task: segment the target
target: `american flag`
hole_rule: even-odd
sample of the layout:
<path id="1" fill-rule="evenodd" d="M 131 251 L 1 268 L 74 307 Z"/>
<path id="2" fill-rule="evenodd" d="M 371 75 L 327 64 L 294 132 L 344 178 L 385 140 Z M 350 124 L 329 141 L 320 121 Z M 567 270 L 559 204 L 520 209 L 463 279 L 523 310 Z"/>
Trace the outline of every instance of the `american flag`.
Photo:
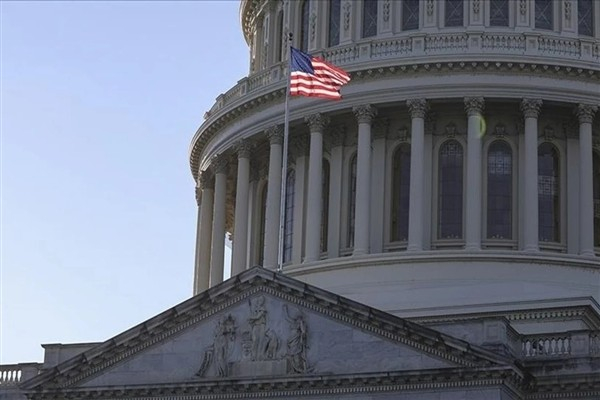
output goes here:
<path id="1" fill-rule="evenodd" d="M 340 87 L 350 81 L 350 77 L 347 72 L 335 66 L 292 47 L 291 52 L 290 94 L 294 95 L 332 99 L 341 99 Z"/>

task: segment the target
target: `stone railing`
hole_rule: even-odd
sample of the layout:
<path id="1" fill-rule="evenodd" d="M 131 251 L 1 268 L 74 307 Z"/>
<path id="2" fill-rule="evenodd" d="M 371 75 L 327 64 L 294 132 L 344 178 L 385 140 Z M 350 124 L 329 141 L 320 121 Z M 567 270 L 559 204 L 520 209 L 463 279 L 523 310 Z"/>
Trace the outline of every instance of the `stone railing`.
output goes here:
<path id="1" fill-rule="evenodd" d="M 600 357 L 600 332 L 596 331 L 576 331 L 557 334 L 537 335 L 527 335 L 521 336 L 521 354 L 524 359 L 561 357 L 574 356 L 585 356 Z"/>
<path id="2" fill-rule="evenodd" d="M 394 59 L 403 64 L 410 63 L 412 57 L 436 56 L 447 57 L 452 54 L 473 56 L 482 55 L 488 56 L 493 55 L 497 56 L 510 55 L 510 61 L 518 61 L 514 56 L 521 56 L 537 62 L 544 57 L 560 58 L 566 61 L 600 62 L 600 42 L 587 39 L 567 38 L 529 33 L 499 32 L 456 32 L 458 33 L 416 34 L 406 36 L 346 44 L 323 50 L 319 55 L 328 61 L 351 70 L 360 68 L 360 64 L 385 61 L 387 65 Z M 286 74 L 286 63 L 284 62 L 241 79 L 237 85 L 218 97 L 212 108 L 205 114 L 205 118 L 209 118 L 222 109 L 234 103 L 248 94 L 257 93 L 283 85 Z M 464 60 L 462 55 L 460 61 Z"/>
<path id="3" fill-rule="evenodd" d="M 43 364 L 33 363 L 24 363 L 22 364 L 10 364 L 0 365 L 0 387 L 17 386 L 21 382 L 30 378 L 38 374 Z"/>

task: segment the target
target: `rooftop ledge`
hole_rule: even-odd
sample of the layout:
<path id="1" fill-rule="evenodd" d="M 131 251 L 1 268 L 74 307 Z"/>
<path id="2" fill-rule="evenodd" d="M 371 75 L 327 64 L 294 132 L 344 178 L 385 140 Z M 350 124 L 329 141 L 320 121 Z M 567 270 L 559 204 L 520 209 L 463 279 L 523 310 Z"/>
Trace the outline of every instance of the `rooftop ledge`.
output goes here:
<path id="1" fill-rule="evenodd" d="M 374 75 L 386 72 L 403 72 L 476 68 L 561 72 L 569 74 L 586 74 L 591 77 L 600 73 L 600 41 L 592 38 L 565 38 L 552 33 L 529 32 L 523 33 L 508 31 L 416 33 L 402 36 L 383 38 L 346 44 L 326 49 L 315 54 L 347 70 L 357 77 Z M 204 144 L 209 138 L 212 129 L 218 129 L 227 113 L 236 110 L 236 116 L 268 100 L 260 97 L 265 95 L 271 98 L 283 97 L 286 72 L 286 65 L 282 62 L 242 79 L 233 87 L 216 98 L 216 102 L 204 116 L 205 120 L 193 137 L 190 149 L 192 172 L 196 178 L 199 163 L 198 157 Z"/>
<path id="2" fill-rule="evenodd" d="M 403 264 L 434 263 L 441 263 L 450 261 L 471 262 L 499 262 L 532 264 L 589 269 L 600 271 L 600 257 L 585 257 L 569 254 L 558 254 L 545 252 L 503 251 L 483 250 L 474 252 L 462 250 L 433 250 L 431 251 L 409 251 L 372 254 L 334 258 L 308 263 L 288 265 L 283 265 L 283 273 L 295 277 L 313 273 L 368 266 L 374 265 L 379 266 Z"/>

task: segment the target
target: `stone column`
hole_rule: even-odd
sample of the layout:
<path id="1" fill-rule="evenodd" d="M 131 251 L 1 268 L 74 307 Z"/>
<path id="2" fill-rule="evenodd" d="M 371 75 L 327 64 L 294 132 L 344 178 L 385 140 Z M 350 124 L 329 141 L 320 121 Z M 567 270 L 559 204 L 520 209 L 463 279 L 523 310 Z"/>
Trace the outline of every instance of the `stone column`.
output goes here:
<path id="1" fill-rule="evenodd" d="M 322 207 L 322 169 L 323 147 L 323 130 L 328 122 L 328 117 L 318 113 L 304 118 L 310 129 L 310 141 L 308 179 L 307 209 L 306 226 L 306 233 L 305 262 L 311 262 L 319 260 L 320 256 L 320 242 Z"/>
<path id="2" fill-rule="evenodd" d="M 280 209 L 281 193 L 282 171 L 282 155 L 283 133 L 281 126 L 275 126 L 268 129 L 266 132 L 270 142 L 270 149 L 268 173 L 268 181 L 265 228 L 264 249 L 264 267 L 276 269 L 278 261 L 279 241 Z"/>
<path id="3" fill-rule="evenodd" d="M 340 239 L 340 232 L 341 214 L 339 205 L 342 203 L 342 177 L 343 155 L 345 132 L 345 126 L 338 126 L 330 133 L 331 145 L 330 174 L 330 182 L 329 203 L 330 207 L 328 215 L 328 240 L 327 247 L 329 259 L 339 257 Z"/>
<path id="4" fill-rule="evenodd" d="M 201 196 L 199 208 L 199 224 L 197 233 L 195 267 L 194 290 L 195 295 L 209 288 L 210 276 L 210 267 L 211 245 L 212 233 L 214 189 L 212 178 L 207 170 L 201 174 L 199 181 L 200 186 L 198 188 L 201 192 Z"/>
<path id="5" fill-rule="evenodd" d="M 538 118 L 542 104 L 542 99 L 523 99 L 521 103 L 521 109 L 525 117 L 524 148 L 524 189 L 523 214 L 525 218 L 521 222 L 523 224 L 523 251 L 535 252 L 539 250 L 538 213 Z"/>
<path id="6" fill-rule="evenodd" d="M 468 116 L 468 121 L 467 134 L 468 138 L 467 147 L 466 206 L 467 211 L 466 216 L 465 247 L 466 250 L 476 251 L 481 249 L 481 236 L 482 194 L 482 144 L 481 137 L 485 132 L 481 132 L 482 126 L 482 118 L 481 114 L 484 107 L 484 97 L 468 97 L 464 98 L 465 110 Z"/>
<path id="7" fill-rule="evenodd" d="M 424 231 L 423 232 L 424 218 L 423 200 L 424 198 L 424 163 L 425 157 L 424 136 L 425 132 L 424 121 L 425 115 L 428 109 L 428 105 L 425 99 L 408 99 L 407 103 L 411 116 L 411 155 L 410 178 L 408 239 L 407 251 L 422 251 L 423 247 Z"/>
<path id="8" fill-rule="evenodd" d="M 389 119 L 376 119 L 372 125 L 372 145 L 371 174 L 370 221 L 370 253 L 375 254 L 383 252 L 384 234 L 384 227 L 386 223 L 385 216 L 385 183 L 387 179 L 385 174 L 386 150 L 386 138 L 389 126 Z"/>
<path id="9" fill-rule="evenodd" d="M 371 184 L 370 179 L 371 173 L 370 169 L 371 163 L 371 124 L 372 120 L 377 113 L 376 109 L 370 105 L 363 105 L 352 108 L 358 122 L 358 139 L 357 162 L 356 201 L 354 239 L 354 248 L 353 255 L 369 254 L 370 232 L 370 194 Z"/>
<path id="10" fill-rule="evenodd" d="M 235 227 L 232 258 L 232 269 L 231 276 L 238 274 L 244 271 L 246 267 L 247 258 L 248 220 L 249 194 L 250 160 L 251 146 L 248 141 L 244 140 L 237 143 L 236 148 L 238 159 L 236 191 L 235 216 Z"/>
<path id="11" fill-rule="evenodd" d="M 593 161 L 592 138 L 592 124 L 594 115 L 598 108 L 597 106 L 583 104 L 579 104 L 576 111 L 579 121 L 579 156 L 580 160 L 579 167 L 579 188 L 580 192 L 579 201 L 579 254 L 583 256 L 593 257 L 595 255 L 594 248 L 594 225 L 593 186 Z"/>
<path id="12" fill-rule="evenodd" d="M 215 186 L 213 220 L 212 230 L 211 249 L 210 278 L 210 287 L 217 285 L 223 281 L 225 233 L 226 211 L 226 190 L 227 170 L 228 164 L 227 160 L 223 155 L 219 155 L 213 161 L 215 176 Z"/>

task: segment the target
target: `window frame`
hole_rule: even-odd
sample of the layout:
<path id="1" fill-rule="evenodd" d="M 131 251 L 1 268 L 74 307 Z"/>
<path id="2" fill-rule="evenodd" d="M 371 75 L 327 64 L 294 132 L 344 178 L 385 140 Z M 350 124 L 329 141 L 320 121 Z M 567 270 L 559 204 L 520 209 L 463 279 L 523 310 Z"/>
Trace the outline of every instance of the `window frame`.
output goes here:
<path id="1" fill-rule="evenodd" d="M 342 14 L 341 10 L 342 6 L 342 0 L 328 0 L 327 5 L 327 47 L 334 47 L 339 45 L 341 40 L 341 18 Z M 332 31 L 331 26 L 331 22 L 336 19 L 332 17 L 332 6 L 334 3 L 334 1 L 338 1 L 338 9 L 337 22 L 338 26 L 337 37 L 337 43 L 332 43 L 331 36 Z"/>
<path id="2" fill-rule="evenodd" d="M 406 0 L 402 0 L 399 4 L 399 11 L 400 15 L 399 19 L 400 31 L 403 32 L 418 31 L 420 28 L 422 23 L 421 18 L 421 0 L 415 0 L 417 5 L 417 25 L 415 28 L 411 28 L 407 29 L 405 26 L 405 8 Z"/>
<path id="3" fill-rule="evenodd" d="M 360 19 L 361 24 L 360 29 L 360 39 L 369 39 L 377 37 L 379 30 L 379 0 L 362 0 L 361 6 Z M 366 15 L 365 11 L 367 2 L 375 4 L 375 32 L 367 37 L 365 34 L 365 29 Z"/>
<path id="4" fill-rule="evenodd" d="M 567 187 L 568 183 L 566 177 L 566 153 L 563 142 L 555 139 L 547 139 L 542 137 L 538 140 L 536 153 L 538 155 L 540 146 L 545 143 L 552 145 L 556 149 L 558 157 L 558 164 L 559 194 L 558 198 L 559 204 L 559 241 L 541 241 L 539 238 L 539 225 L 540 221 L 539 204 L 539 189 L 538 192 L 538 243 L 540 250 L 547 251 L 566 252 L 568 222 L 566 212 L 567 201 L 566 196 Z M 539 171 L 539 164 L 538 165 L 538 178 L 540 174 Z M 536 161 L 539 163 L 539 154 Z M 539 178 L 535 181 L 538 182 Z"/>
<path id="5" fill-rule="evenodd" d="M 576 0 L 577 10 L 576 16 L 577 20 L 577 34 L 589 38 L 596 38 L 596 28 L 597 30 L 596 24 L 597 10 L 600 6 L 598 3 L 592 0 L 586 0 L 591 2 L 591 7 L 590 13 L 591 17 L 591 34 L 584 34 L 580 32 L 580 11 L 579 4 L 581 0 Z"/>
<path id="6" fill-rule="evenodd" d="M 500 29 L 505 28 L 513 27 L 514 25 L 513 19 L 514 7 L 515 1 L 507 0 L 507 25 L 492 25 L 491 20 L 492 2 L 496 0 L 491 0 L 486 4 L 488 5 L 485 10 L 486 13 L 485 18 L 485 24 L 487 27 Z"/>
<path id="7" fill-rule="evenodd" d="M 408 141 L 401 141 L 397 140 L 390 146 L 390 150 L 387 155 L 389 160 L 388 167 L 388 177 L 387 182 L 389 189 L 386 194 L 386 198 L 389 198 L 388 204 L 386 204 L 386 213 L 388 222 L 385 227 L 386 247 L 387 250 L 392 250 L 405 249 L 408 242 L 408 219 L 406 222 L 407 236 L 406 240 L 394 240 L 393 224 L 394 208 L 395 207 L 394 200 L 394 176 L 395 172 L 394 163 L 394 159 L 398 151 L 399 151 L 404 147 L 408 147 L 409 161 L 409 167 L 408 165 L 409 175 L 408 179 L 409 183 L 408 190 L 409 200 L 410 198 L 410 157 L 412 157 L 411 150 L 411 143 Z M 410 212 L 410 201 L 408 207 L 409 207 L 408 212 Z"/>
<path id="8" fill-rule="evenodd" d="M 440 26 L 444 28 L 451 28 L 458 29 L 466 27 L 468 23 L 467 20 L 469 15 L 469 11 L 468 6 L 471 1 L 465 0 L 455 0 L 462 2 L 462 20 L 463 18 L 462 24 L 458 25 L 447 25 L 447 14 L 446 16 L 447 9 L 447 3 L 450 1 L 456 1 L 454 0 L 445 0 L 443 1 L 439 1 L 439 5 L 441 5 L 440 10 L 440 15 L 439 17 L 441 20 Z"/>
<path id="9" fill-rule="evenodd" d="M 542 31 L 547 32 L 551 32 L 556 31 L 558 24 L 557 25 L 559 15 L 561 14 L 559 8 L 562 4 L 562 2 L 558 2 L 553 0 L 533 0 L 533 6 L 531 14 L 532 21 L 532 25 L 533 29 Z M 542 27 L 538 27 L 537 22 L 537 17 L 536 8 L 539 1 L 550 1 L 550 8 L 552 11 L 551 23 L 551 27 L 549 28 Z"/>

